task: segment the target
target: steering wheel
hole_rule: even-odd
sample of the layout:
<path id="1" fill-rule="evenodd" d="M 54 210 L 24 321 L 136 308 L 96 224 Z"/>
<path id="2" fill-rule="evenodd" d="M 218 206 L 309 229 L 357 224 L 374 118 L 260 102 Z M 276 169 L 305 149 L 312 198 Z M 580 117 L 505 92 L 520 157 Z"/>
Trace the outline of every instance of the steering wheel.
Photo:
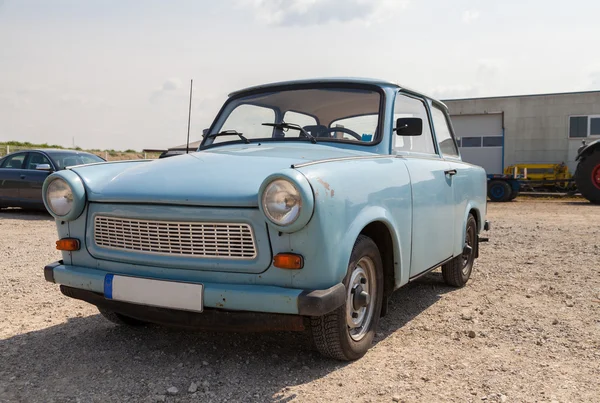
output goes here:
<path id="1" fill-rule="evenodd" d="M 352 136 L 358 140 L 358 141 L 362 141 L 362 138 L 359 134 L 354 131 L 347 128 L 341 127 L 331 127 L 333 128 L 328 128 L 321 133 L 326 133 L 328 134 L 334 132 L 340 132 L 348 134 Z"/>

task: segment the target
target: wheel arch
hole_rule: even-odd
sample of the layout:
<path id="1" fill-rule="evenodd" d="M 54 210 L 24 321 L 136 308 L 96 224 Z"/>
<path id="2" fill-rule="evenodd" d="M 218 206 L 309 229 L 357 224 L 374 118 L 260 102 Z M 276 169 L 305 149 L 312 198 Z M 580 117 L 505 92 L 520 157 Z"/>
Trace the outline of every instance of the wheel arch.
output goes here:
<path id="1" fill-rule="evenodd" d="M 477 207 L 474 203 L 468 203 L 465 209 L 463 216 L 462 224 L 459 238 L 455 240 L 454 255 L 455 257 L 463 253 L 464 244 L 464 240 L 466 236 L 466 224 L 469 216 L 471 213 L 474 217 L 477 225 L 477 235 L 483 230 L 483 222 L 482 213 L 481 209 Z"/>
<path id="2" fill-rule="evenodd" d="M 363 228 L 360 234 L 368 237 L 374 241 L 379 250 L 383 265 L 384 277 L 384 295 L 389 296 L 394 291 L 395 281 L 395 272 L 394 270 L 395 254 L 392 235 L 389 229 L 385 223 L 381 221 L 373 221 Z"/>
<path id="3" fill-rule="evenodd" d="M 578 153 L 576 159 L 576 161 L 580 161 L 583 157 L 587 157 L 588 156 L 592 153 L 596 151 L 600 151 L 600 139 L 592 142 L 578 149 Z"/>
<path id="4" fill-rule="evenodd" d="M 386 294 L 392 292 L 408 280 L 408 274 L 409 262 L 405 260 L 410 254 L 404 253 L 402 248 L 403 242 L 409 242 L 410 247 L 410 239 L 404 240 L 401 239 L 397 226 L 390 213 L 380 207 L 372 207 L 364 210 L 356 217 L 348 229 L 343 242 L 343 251 L 341 255 L 345 257 L 346 266 L 350 258 L 353 246 L 358 236 L 362 234 L 371 238 L 379 248 L 384 268 L 384 287 Z"/>

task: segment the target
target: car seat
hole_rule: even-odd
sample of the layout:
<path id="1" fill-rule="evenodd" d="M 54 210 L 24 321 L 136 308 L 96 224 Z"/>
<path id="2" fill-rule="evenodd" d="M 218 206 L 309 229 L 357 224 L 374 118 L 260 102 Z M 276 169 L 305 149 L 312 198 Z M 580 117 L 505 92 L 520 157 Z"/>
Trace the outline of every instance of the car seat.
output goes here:
<path id="1" fill-rule="evenodd" d="M 7 164 L 7 168 L 20 169 L 22 168 L 23 160 L 13 159 Z"/>
<path id="2" fill-rule="evenodd" d="M 318 137 L 322 138 L 326 137 L 327 138 L 331 137 L 331 133 L 327 131 L 327 127 L 323 125 L 308 125 L 303 127 L 306 131 L 310 133 L 313 137 L 320 138 Z"/>

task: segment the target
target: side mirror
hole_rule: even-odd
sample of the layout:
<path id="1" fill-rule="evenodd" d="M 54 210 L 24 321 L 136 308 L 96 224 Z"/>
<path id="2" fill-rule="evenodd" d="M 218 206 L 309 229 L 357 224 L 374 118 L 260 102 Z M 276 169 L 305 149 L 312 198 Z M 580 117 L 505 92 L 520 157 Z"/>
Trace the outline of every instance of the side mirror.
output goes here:
<path id="1" fill-rule="evenodd" d="M 396 121 L 396 128 L 393 130 L 400 136 L 421 136 L 423 129 L 423 122 L 421 118 L 414 118 L 398 118 Z"/>
<path id="2" fill-rule="evenodd" d="M 52 171 L 52 169 L 50 165 L 48 164 L 38 164 L 35 169 L 37 170 L 46 171 Z"/>
<path id="3" fill-rule="evenodd" d="M 209 131 L 209 129 L 207 128 L 205 129 L 203 129 L 202 133 L 202 137 L 205 137 L 206 135 Z"/>

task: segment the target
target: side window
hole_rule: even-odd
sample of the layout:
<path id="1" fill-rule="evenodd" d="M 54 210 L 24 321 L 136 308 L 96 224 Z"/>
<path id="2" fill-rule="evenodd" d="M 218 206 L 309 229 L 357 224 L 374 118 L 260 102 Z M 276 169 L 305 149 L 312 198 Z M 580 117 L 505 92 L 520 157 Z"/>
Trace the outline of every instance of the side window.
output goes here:
<path id="1" fill-rule="evenodd" d="M 51 165 L 50 161 L 42 154 L 36 152 L 32 152 L 30 153 L 29 154 L 29 158 L 25 167 L 25 169 L 35 170 L 38 165 L 42 164 L 46 164 Z"/>
<path id="2" fill-rule="evenodd" d="M 451 134 L 446 115 L 443 111 L 434 105 L 433 104 L 432 111 L 432 118 L 437 139 L 440 149 L 443 155 L 458 157 L 458 152 L 454 140 Z"/>
<path id="3" fill-rule="evenodd" d="M 427 112 L 424 102 L 418 99 L 401 94 L 397 94 L 394 107 L 394 126 L 396 119 L 404 117 L 417 117 L 422 119 L 423 123 L 423 132 L 421 136 L 399 136 L 394 133 L 394 143 L 393 148 L 398 151 L 409 151 L 430 154 L 436 154 Z"/>
<path id="4" fill-rule="evenodd" d="M 23 169 L 23 164 L 26 156 L 26 152 L 21 154 L 17 154 L 6 158 L 3 162 L 1 168 L 19 169 Z"/>

